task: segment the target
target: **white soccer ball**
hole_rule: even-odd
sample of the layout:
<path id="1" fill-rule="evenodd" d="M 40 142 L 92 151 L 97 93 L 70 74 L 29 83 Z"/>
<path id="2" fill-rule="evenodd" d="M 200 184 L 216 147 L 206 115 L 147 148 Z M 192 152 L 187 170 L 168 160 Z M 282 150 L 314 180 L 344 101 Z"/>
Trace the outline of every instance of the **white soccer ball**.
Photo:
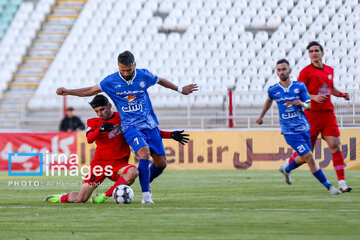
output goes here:
<path id="1" fill-rule="evenodd" d="M 114 190 L 112 195 L 115 203 L 120 204 L 130 204 L 134 197 L 134 193 L 131 187 L 126 185 L 118 185 Z"/>

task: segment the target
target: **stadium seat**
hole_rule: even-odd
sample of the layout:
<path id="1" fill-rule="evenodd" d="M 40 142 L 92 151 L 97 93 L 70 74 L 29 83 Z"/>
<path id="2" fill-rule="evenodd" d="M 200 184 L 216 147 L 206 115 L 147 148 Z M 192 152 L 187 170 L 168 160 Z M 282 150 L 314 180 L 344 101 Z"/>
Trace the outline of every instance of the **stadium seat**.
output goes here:
<path id="1" fill-rule="evenodd" d="M 271 28 L 275 28 L 279 26 L 281 23 L 281 16 L 277 15 L 273 15 L 269 17 L 266 22 L 266 26 Z"/>
<path id="2" fill-rule="evenodd" d="M 345 57 L 346 55 L 347 57 L 347 52 L 345 48 L 341 47 L 338 47 L 338 49 L 337 47 L 333 53 L 333 56 L 339 57 L 340 59 Z"/>
<path id="3" fill-rule="evenodd" d="M 271 9 L 272 10 L 276 9 L 278 6 L 278 1 L 276 0 L 265 0 L 264 4 L 263 5 L 263 6 Z"/>
<path id="4" fill-rule="evenodd" d="M 282 0 L 279 5 L 279 7 L 283 7 L 287 9 L 288 10 L 292 9 L 294 5 L 293 0 Z"/>
<path id="5" fill-rule="evenodd" d="M 313 6 L 309 6 L 306 10 L 305 12 L 307 16 L 308 15 L 309 15 L 313 17 L 314 18 L 316 18 L 319 14 L 319 7 L 315 5 L 311 5 Z"/>
<path id="6" fill-rule="evenodd" d="M 348 73 L 354 75 L 352 76 L 357 76 L 359 75 L 360 77 L 360 66 L 358 65 L 354 65 L 356 64 L 348 66 Z"/>
<path id="7" fill-rule="evenodd" d="M 341 23 L 345 22 L 345 15 L 340 13 L 337 13 L 332 17 L 331 22 L 333 22 L 339 24 L 343 24 Z"/>
<path id="8" fill-rule="evenodd" d="M 292 25 L 297 24 L 295 23 L 299 22 L 298 17 L 294 15 L 289 15 L 284 18 L 284 23 L 288 23 Z"/>
<path id="9" fill-rule="evenodd" d="M 330 66 L 334 66 L 334 74 L 338 76 L 342 76 L 346 74 L 347 74 L 347 67 L 344 65 L 334 65 L 326 64 Z"/>
<path id="10" fill-rule="evenodd" d="M 360 54 L 360 47 L 356 47 L 356 46 L 354 47 L 350 49 L 349 48 L 348 55 L 349 56 L 356 58 L 359 58 Z"/>
<path id="11" fill-rule="evenodd" d="M 326 43 L 325 47 L 328 48 L 334 49 L 338 47 L 339 47 L 340 43 L 339 44 L 339 40 L 333 39 L 331 40 L 326 42 Z"/>
<path id="12" fill-rule="evenodd" d="M 256 57 L 250 61 L 250 66 L 253 66 L 257 68 L 258 69 L 259 69 L 264 66 L 264 62 L 263 58 L 259 57 Z"/>
<path id="13" fill-rule="evenodd" d="M 323 28 L 321 23 L 313 22 L 315 23 L 311 24 L 308 30 L 308 32 L 312 32 L 316 34 L 314 35 L 316 35 L 322 32 Z M 314 37 L 313 39 L 315 39 Z"/>
<path id="14" fill-rule="evenodd" d="M 316 38 L 316 33 L 310 29 L 308 30 L 310 31 L 305 32 L 302 37 L 301 39 L 309 42 L 315 40 Z"/>
<path id="15" fill-rule="evenodd" d="M 234 65 L 240 67 L 244 72 L 244 69 L 248 67 L 249 66 L 249 62 L 248 58 L 243 58 L 241 57 L 237 59 L 235 63 L 236 64 Z"/>
<path id="16" fill-rule="evenodd" d="M 265 16 L 257 15 L 259 16 L 253 17 L 253 18 L 251 22 L 251 26 L 257 28 L 264 27 L 266 24 L 266 20 Z"/>
<path id="17" fill-rule="evenodd" d="M 355 44 L 353 40 L 349 39 L 344 39 L 346 40 L 342 40 L 340 44 L 340 47 L 345 48 L 347 51 L 353 47 L 354 47 Z"/>
<path id="18" fill-rule="evenodd" d="M 300 38 L 299 33 L 298 33 L 294 31 L 290 31 L 286 36 L 286 39 L 290 40 L 292 43 L 296 43 L 299 39 Z"/>
<path id="19" fill-rule="evenodd" d="M 346 56 L 342 58 L 341 63 L 343 65 L 349 67 L 355 64 L 354 58 L 349 56 Z"/>
<path id="20" fill-rule="evenodd" d="M 354 13 L 347 15 L 346 20 L 346 22 L 354 24 L 358 23 L 360 20 L 360 14 L 355 12 Z"/>
<path id="21" fill-rule="evenodd" d="M 302 57 L 302 50 L 299 48 L 292 48 L 288 54 L 288 57 L 291 58 L 292 58 L 297 61 L 299 59 Z"/>
<path id="22" fill-rule="evenodd" d="M 296 16 L 294 17 L 299 18 L 305 14 L 304 7 L 298 5 L 294 7 L 293 7 L 289 16 Z"/>
<path id="23" fill-rule="evenodd" d="M 251 41 L 248 45 L 248 49 L 249 48 L 255 51 L 256 54 L 262 47 L 262 43 L 258 40 L 253 39 L 255 40 Z"/>
<path id="24" fill-rule="evenodd" d="M 358 40 L 360 40 L 360 30 L 355 30 L 348 32 L 347 37 L 347 39 L 352 40 L 354 40 L 354 42 Z"/>
<path id="25" fill-rule="evenodd" d="M 338 24 L 333 22 L 328 23 L 325 27 L 324 30 L 324 31 L 328 31 L 332 33 L 333 33 L 339 30 Z"/>
<path id="26" fill-rule="evenodd" d="M 342 5 L 342 0 L 329 0 L 328 5 L 334 7 L 335 9 L 339 9 Z"/>
<path id="27" fill-rule="evenodd" d="M 300 33 L 298 34 L 301 35 L 307 30 L 307 26 L 303 23 L 300 21 L 295 24 L 294 25 L 292 29 L 292 31 Z"/>
<path id="28" fill-rule="evenodd" d="M 245 49 L 243 52 L 241 57 L 244 58 L 251 59 L 255 57 L 255 55 L 256 55 L 254 50 L 252 49 Z"/>
<path id="29" fill-rule="evenodd" d="M 327 58 L 325 62 L 326 65 L 332 66 L 336 66 L 340 64 L 340 61 L 338 57 L 334 56 L 331 56 Z"/>
<path id="30" fill-rule="evenodd" d="M 346 5 L 343 5 L 339 10 L 338 8 L 338 13 L 341 14 L 346 15 L 344 16 L 349 15 L 352 13 L 352 7 L 348 5 L 344 4 Z"/>
<path id="31" fill-rule="evenodd" d="M 326 41 L 324 42 L 331 40 L 332 38 L 332 33 L 328 31 L 323 31 L 318 35 L 318 39 L 321 40 Z"/>
<path id="32" fill-rule="evenodd" d="M 288 10 L 290 9 L 286 9 L 288 8 L 282 6 L 278 6 L 273 13 L 273 16 L 280 16 L 278 17 L 283 18 L 288 15 Z"/>
<path id="33" fill-rule="evenodd" d="M 349 32 L 353 31 L 354 28 L 353 23 L 347 22 L 345 22 L 341 24 L 339 28 L 343 31 Z"/>
<path id="34" fill-rule="evenodd" d="M 243 75 L 244 76 L 249 77 L 251 78 L 257 75 L 257 68 L 253 66 L 249 66 L 244 70 Z"/>

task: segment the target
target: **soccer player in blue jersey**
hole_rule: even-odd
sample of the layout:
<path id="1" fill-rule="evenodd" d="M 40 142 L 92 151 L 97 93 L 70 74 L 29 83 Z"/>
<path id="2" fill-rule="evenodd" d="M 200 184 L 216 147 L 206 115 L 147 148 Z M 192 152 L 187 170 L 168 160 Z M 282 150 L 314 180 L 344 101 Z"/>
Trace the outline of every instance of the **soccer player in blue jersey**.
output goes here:
<path id="1" fill-rule="evenodd" d="M 287 143 L 298 153 L 300 157 L 293 161 L 286 167 L 282 166 L 280 167 L 280 171 L 284 176 L 285 180 L 288 184 L 292 184 L 290 172 L 306 162 L 314 176 L 328 189 L 331 195 L 336 195 L 342 193 L 328 182 L 322 170 L 316 165 L 312 152 L 310 134 L 309 130 L 310 126 L 302 109 L 310 109 L 310 102 L 311 100 L 306 87 L 303 82 L 291 81 L 289 77 L 291 70 L 289 63 L 286 59 L 282 59 L 277 62 L 276 67 L 277 74 L 280 79 L 279 83 L 277 83 L 269 87 L 268 92 L 268 97 L 264 105 L 264 107 L 260 116 L 255 122 L 260 125 L 263 123 L 263 117 L 270 108 L 274 99 L 278 106 L 281 129 L 281 132 L 284 136 Z"/>
<path id="2" fill-rule="evenodd" d="M 140 183 L 143 196 L 142 203 L 147 204 L 153 204 L 152 195 L 150 191 L 150 182 L 161 174 L 166 166 L 165 152 L 160 132 L 157 126 L 159 123 L 155 114 L 148 94 L 147 89 L 157 83 L 164 87 L 174 90 L 186 95 L 198 90 L 197 84 L 190 84 L 183 87 L 180 87 L 165 79 L 157 76 L 145 69 L 137 69 L 135 59 L 131 52 L 126 51 L 118 55 L 118 64 L 119 72 L 114 73 L 106 77 L 98 84 L 94 86 L 85 88 L 75 89 L 57 88 L 57 95 L 91 96 L 99 93 L 103 91 L 112 99 L 120 115 L 122 131 L 126 141 L 132 148 L 140 160 L 138 166 Z M 154 162 L 149 169 L 150 159 L 150 155 Z"/>

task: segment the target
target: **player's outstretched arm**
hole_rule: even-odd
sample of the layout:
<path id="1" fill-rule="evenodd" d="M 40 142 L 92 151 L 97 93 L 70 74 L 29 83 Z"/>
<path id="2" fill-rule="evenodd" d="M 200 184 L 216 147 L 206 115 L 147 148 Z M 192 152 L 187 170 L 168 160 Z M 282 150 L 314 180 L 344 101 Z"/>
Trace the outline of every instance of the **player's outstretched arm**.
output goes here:
<path id="1" fill-rule="evenodd" d="M 63 95 L 61 96 L 70 95 L 77 96 L 81 97 L 92 96 L 97 94 L 101 92 L 101 91 L 98 86 L 99 85 L 93 85 L 95 86 L 85 88 L 73 89 L 69 89 L 62 87 L 58 88 L 56 92 L 57 95 Z"/>
<path id="2" fill-rule="evenodd" d="M 164 87 L 171 89 L 175 91 L 177 91 L 185 95 L 187 95 L 195 91 L 198 91 L 198 85 L 196 84 L 190 84 L 182 87 L 182 88 L 163 78 L 158 77 L 158 84 L 159 84 Z"/>
<path id="3" fill-rule="evenodd" d="M 178 131 L 174 131 L 172 132 L 160 130 L 160 131 L 162 138 L 168 139 L 172 138 L 174 140 L 179 142 L 183 145 L 185 145 L 189 140 L 189 134 L 183 134 L 184 130 Z"/>
<path id="4" fill-rule="evenodd" d="M 263 118 L 268 110 L 269 110 L 272 104 L 273 100 L 268 98 L 265 103 L 261 114 L 260 113 L 260 117 L 256 120 L 256 123 L 260 125 L 263 124 Z"/>
<path id="5" fill-rule="evenodd" d="M 332 95 L 336 96 L 337 97 L 341 97 L 349 101 L 350 99 L 350 94 L 348 93 L 344 93 L 340 91 L 334 87 L 332 89 Z"/>

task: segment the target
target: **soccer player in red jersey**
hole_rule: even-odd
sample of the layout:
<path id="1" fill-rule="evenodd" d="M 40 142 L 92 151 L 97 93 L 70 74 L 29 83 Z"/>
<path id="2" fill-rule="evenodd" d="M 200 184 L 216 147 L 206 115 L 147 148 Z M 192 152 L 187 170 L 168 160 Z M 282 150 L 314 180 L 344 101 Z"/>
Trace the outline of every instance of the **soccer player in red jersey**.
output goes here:
<path id="1" fill-rule="evenodd" d="M 112 192 L 117 186 L 122 184 L 130 186 L 135 180 L 139 173 L 137 168 L 133 165 L 128 164 L 130 153 L 130 147 L 126 142 L 121 131 L 120 122 L 120 117 L 118 112 L 112 112 L 111 105 L 108 100 L 104 95 L 97 95 L 90 103 L 99 118 L 92 118 L 87 121 L 87 125 L 86 134 L 88 143 L 95 142 L 97 146 L 95 152 L 94 158 L 90 165 L 90 170 L 83 182 L 80 192 L 75 191 L 65 194 L 50 195 L 44 200 L 50 202 L 73 202 L 77 203 L 86 202 L 90 197 L 93 191 L 104 181 L 106 177 L 115 182 L 115 184 L 103 194 L 91 198 L 91 203 L 103 203 L 107 198 L 112 196 Z M 169 132 L 161 131 L 162 138 L 171 138 L 183 144 L 187 143 L 189 134 L 184 134 L 180 131 Z"/>
<path id="2" fill-rule="evenodd" d="M 298 80 L 302 82 L 307 86 L 311 99 L 311 109 L 305 112 L 306 115 L 311 127 L 310 129 L 312 148 L 314 149 L 319 133 L 321 133 L 322 138 L 326 141 L 332 154 L 333 160 L 333 165 L 337 175 L 339 188 L 342 192 L 349 192 L 353 189 L 347 185 L 345 179 L 345 165 L 343 156 L 341 151 L 340 140 L 340 133 L 334 112 L 334 107 L 331 101 L 331 96 L 340 97 L 350 101 L 350 97 L 348 93 L 343 93 L 336 89 L 333 82 L 334 72 L 333 68 L 323 63 L 322 60 L 324 54 L 322 46 L 317 41 L 313 41 L 308 44 L 307 49 L 311 60 L 311 64 L 307 66 L 300 72 Z M 297 155 L 296 153 L 289 159 L 290 163 Z"/>

